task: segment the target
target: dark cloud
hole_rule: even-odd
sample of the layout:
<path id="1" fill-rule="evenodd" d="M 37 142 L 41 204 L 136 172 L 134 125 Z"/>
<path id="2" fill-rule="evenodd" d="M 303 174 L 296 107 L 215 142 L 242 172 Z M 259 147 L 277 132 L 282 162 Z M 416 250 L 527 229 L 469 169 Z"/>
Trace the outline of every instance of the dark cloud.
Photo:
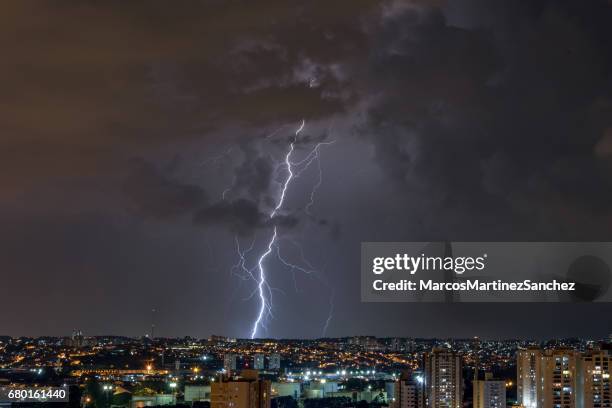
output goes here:
<path id="1" fill-rule="evenodd" d="M 245 194 L 252 199 L 259 201 L 268 201 L 269 205 L 269 193 L 270 185 L 274 176 L 275 167 L 272 159 L 268 156 L 263 156 L 254 144 L 250 143 L 244 143 L 240 145 L 243 156 L 242 163 L 237 166 L 234 172 L 233 181 L 231 188 L 231 194 L 241 193 Z"/>
<path id="2" fill-rule="evenodd" d="M 258 205 L 252 201 L 245 199 L 238 199 L 233 201 L 221 201 L 210 206 L 197 211 L 194 217 L 194 222 L 199 225 L 217 226 L 221 226 L 230 230 L 230 231 L 244 235 L 250 235 L 257 229 L 275 225 L 290 228 L 296 226 L 298 221 L 294 216 L 280 215 L 270 219 L 269 214 L 261 212 Z"/>
<path id="3" fill-rule="evenodd" d="M 298 7 L 279 1 L 259 5 L 231 2 L 187 2 L 179 7 L 153 1 L 144 6 L 122 2 L 69 4 L 24 2 L 4 6 L 1 26 L 4 63 L 0 69 L 5 85 L 0 101 L 0 120 L 3 124 L 0 153 L 4 169 L 0 178 L 5 187 L 1 194 L 7 197 L 27 184 L 37 188 L 52 179 L 73 177 L 73 163 L 83 176 L 123 172 L 127 157 L 147 155 L 151 151 L 184 142 L 214 138 L 214 131 L 232 124 L 265 126 L 277 122 L 297 121 L 305 116 L 312 119 L 344 111 L 353 99 L 328 64 L 356 51 L 355 46 L 365 40 L 351 13 L 346 14 L 343 7 L 310 4 Z M 351 6 L 352 12 L 364 12 L 373 7 L 365 1 L 355 1 Z M 308 86 L 313 74 L 321 81 L 316 88 Z"/>
<path id="4" fill-rule="evenodd" d="M 610 310 L 563 307 L 563 313 L 529 305 L 507 314 L 505 308 L 419 306 L 409 312 L 396 305 L 361 305 L 354 277 L 360 241 L 423 240 L 610 240 L 612 197 L 612 49 L 612 5 L 607 1 L 462 0 L 287 2 L 184 1 L 176 4 L 155 0 L 146 2 L 4 2 L 0 15 L 3 91 L 0 95 L 0 207 L 4 221 L 0 239 L 8 251 L 0 251 L 0 267 L 14 282 L 25 283 L 24 274 L 48 283 L 47 270 L 58 276 L 56 292 L 79 292 L 87 279 L 132 275 L 118 302 L 110 290 L 96 293 L 96 301 L 115 315 L 126 309 L 121 304 L 147 301 L 145 292 L 162 298 L 181 299 L 181 308 L 166 307 L 186 319 L 174 319 L 173 330 L 200 335 L 228 331 L 243 336 L 251 304 L 233 304 L 227 316 L 192 312 L 199 287 L 214 288 L 215 302 L 233 282 L 222 271 L 235 263 L 234 235 L 260 237 L 278 225 L 285 240 L 304 244 L 296 258 L 312 253 L 314 265 L 329 265 L 331 285 L 335 283 L 335 317 L 330 334 L 381 333 L 418 335 L 460 333 L 471 336 L 475 326 L 493 335 L 505 329 L 492 326 L 486 313 L 502 312 L 513 335 L 551 330 L 595 332 L 581 316 Z M 323 178 L 320 186 L 316 166 L 299 177 L 288 192 L 281 214 L 270 220 L 284 171 L 281 163 L 301 119 L 308 124 L 295 144 L 296 160 L 318 142 L 337 140 L 323 151 Z M 313 306 L 312 297 L 300 299 L 297 290 L 280 309 L 278 332 L 289 336 L 319 333 L 319 308 L 326 314 L 328 301 Z M 142 316 L 130 315 L 108 330 L 141 335 Z M 95 332 L 95 324 L 79 313 L 71 313 L 75 321 L 58 322 L 57 329 L 66 332 L 84 322 Z M 35 326 L 5 317 L 5 330 L 40 334 Z M 272 278 L 285 279 L 284 266 L 270 263 Z M 0 296 L 0 308 L 10 309 L 17 300 Z M 50 298 L 56 312 L 64 309 L 62 296 Z M 310 312 L 299 319 L 282 311 L 302 311 L 305 304 Z M 314 199 L 311 216 L 302 211 L 312 195 Z M 540 324 L 551 316 L 560 316 L 547 328 Z M 186 284 L 168 285 L 169 274 Z M 203 166 L 201 157 L 222 157 Z M 36 314 L 24 304 L 28 317 Z M 431 315 L 441 324 L 433 328 Z M 266 137 L 284 125 L 274 137 Z"/>
<path id="5" fill-rule="evenodd" d="M 123 185 L 123 190 L 130 203 L 130 207 L 145 217 L 151 217 L 162 219 L 191 213 L 205 204 L 206 200 L 206 193 L 201 187 L 191 184 L 187 184 L 172 178 L 165 174 L 153 164 L 140 160 L 135 160 L 132 165 L 132 170 Z"/>
<path id="6" fill-rule="evenodd" d="M 431 203 L 438 210 L 428 223 L 444 222 L 460 217 L 471 223 L 490 217 L 515 228 L 520 226 L 523 238 L 544 237 L 560 239 L 556 226 L 581 218 L 599 219 L 605 221 L 597 236 L 604 237 L 609 226 L 612 179 L 608 170 L 610 164 L 595 156 L 596 146 L 606 146 L 601 140 L 610 124 L 610 55 L 607 39 L 612 33 L 607 26 L 592 25 L 603 20 L 595 12 L 610 16 L 611 9 L 600 2 L 568 3 L 548 2 L 535 6 L 507 4 L 508 8 L 468 1 L 469 7 L 435 8 L 423 6 L 396 9 L 382 20 L 372 44 L 374 50 L 363 73 L 369 94 L 376 95 L 369 107 L 367 124 L 362 132 L 372 136 L 378 162 L 406 194 Z M 543 215 L 553 215 L 555 227 L 541 230 L 533 222 Z M 571 239 L 573 231 L 569 232 L 563 239 Z M 464 227 L 453 234 L 462 236 Z"/>

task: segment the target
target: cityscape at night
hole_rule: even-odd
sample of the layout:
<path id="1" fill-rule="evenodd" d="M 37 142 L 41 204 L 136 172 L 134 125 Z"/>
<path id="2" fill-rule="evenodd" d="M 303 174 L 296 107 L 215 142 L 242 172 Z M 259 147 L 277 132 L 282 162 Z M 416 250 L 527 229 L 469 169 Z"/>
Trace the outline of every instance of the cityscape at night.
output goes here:
<path id="1" fill-rule="evenodd" d="M 612 408 L 612 0 L 3 0 L 0 9 L 0 408 Z"/>
<path id="2" fill-rule="evenodd" d="M 237 339 L 214 335 L 206 339 L 99 336 L 89 337 L 76 330 L 69 337 L 16 338 L 4 337 L 0 338 L 0 385 L 47 385 L 67 388 L 71 397 L 68 406 L 107 406 L 120 407 L 175 406 L 208 407 L 214 406 L 259 407 L 393 407 L 402 408 L 471 406 L 475 408 L 535 407 L 534 396 L 552 407 L 609 407 L 611 402 L 612 339 L 560 339 L 541 341 L 510 339 L 506 340 L 462 339 L 381 338 L 366 336 L 309 340 Z M 237 383 L 250 386 L 228 391 Z"/>

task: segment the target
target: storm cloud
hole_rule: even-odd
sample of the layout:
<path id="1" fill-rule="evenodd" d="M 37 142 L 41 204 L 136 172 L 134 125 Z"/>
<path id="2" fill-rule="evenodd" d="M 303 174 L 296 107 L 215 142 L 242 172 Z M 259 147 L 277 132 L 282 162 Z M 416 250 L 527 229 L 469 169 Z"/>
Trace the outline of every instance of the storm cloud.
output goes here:
<path id="1" fill-rule="evenodd" d="M 307 261 L 325 278 L 298 275 L 281 263 L 270 266 L 272 281 L 284 290 L 268 336 L 318 336 L 330 310 L 335 311 L 327 334 L 543 336 L 548 335 L 601 335 L 607 329 L 585 324 L 583 313 L 611 313 L 608 305 L 563 306 L 563 325 L 553 319 L 543 326 L 541 316 L 550 316 L 550 306 L 529 308 L 531 319 L 520 316 L 522 306 L 484 310 L 465 305 L 419 305 L 409 311 L 400 306 L 361 304 L 356 276 L 361 241 L 492 240 L 611 240 L 612 212 L 612 4 L 608 1 L 487 1 L 483 0 L 347 1 L 290 3 L 278 0 L 255 3 L 216 1 L 164 2 L 7 2 L 0 7 L 3 91 L 0 95 L 0 152 L 1 268 L 4 283 L 32 284 L 31 292 L 42 296 L 54 276 L 53 293 L 43 296 L 46 306 L 24 304 L 18 291 L 6 291 L 0 298 L 1 309 L 22 305 L 19 320 L 2 313 L 0 326 L 10 334 L 65 334 L 77 326 L 88 333 L 141 334 L 152 302 L 160 312 L 159 332 L 165 335 L 222 333 L 246 336 L 254 305 L 232 294 L 236 284 L 228 270 L 236 263 L 236 244 L 254 243 L 255 252 L 274 225 L 278 228 L 287 258 Z M 282 163 L 293 140 L 297 162 L 320 142 L 335 142 L 322 148 L 320 160 L 294 180 L 278 218 L 270 219 L 286 169 Z M 83 308 L 71 309 L 65 320 L 58 318 L 69 306 L 64 293 L 74 293 L 78 304 L 87 302 L 88 282 L 105 282 L 95 294 L 96 304 L 103 305 L 91 320 Z M 507 316 L 508 327 L 492 326 L 486 316 L 494 310 Z M 330 309 L 328 300 L 313 302 L 311 294 L 332 291 L 335 305 Z M 35 323 L 45 317 L 54 323 L 43 332 Z M 305 119 L 305 131 L 295 139 L 295 129 Z M 127 308 L 131 309 L 122 320 L 113 319 Z M 210 308 L 222 304 L 220 313 L 209 313 Z"/>

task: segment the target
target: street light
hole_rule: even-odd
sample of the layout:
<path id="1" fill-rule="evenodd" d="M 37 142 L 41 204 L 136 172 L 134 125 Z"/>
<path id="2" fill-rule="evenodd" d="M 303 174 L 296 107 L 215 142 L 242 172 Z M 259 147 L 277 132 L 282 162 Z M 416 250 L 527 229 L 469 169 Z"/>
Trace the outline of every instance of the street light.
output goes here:
<path id="1" fill-rule="evenodd" d="M 110 402 L 109 391 L 113 390 L 111 385 L 104 385 L 103 387 L 105 399 L 105 405 L 110 406 L 111 400 Z"/>

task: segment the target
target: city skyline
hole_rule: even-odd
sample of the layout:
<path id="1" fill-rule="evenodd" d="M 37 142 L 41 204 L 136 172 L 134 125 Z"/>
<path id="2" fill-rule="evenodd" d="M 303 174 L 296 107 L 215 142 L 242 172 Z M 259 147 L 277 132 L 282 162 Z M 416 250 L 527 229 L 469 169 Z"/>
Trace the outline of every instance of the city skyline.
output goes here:
<path id="1" fill-rule="evenodd" d="M 260 0 L 34 1 L 0 1 L 0 41 L 2 48 L 0 107 L 0 408 L 612 408 L 612 0 L 346 0 L 312 1 Z"/>
<path id="2" fill-rule="evenodd" d="M 317 408 L 451 408 L 469 406 L 476 408 L 559 408 L 609 408 L 611 403 L 612 337 L 601 342 L 582 339 L 554 339 L 543 345 L 521 340 L 458 339 L 451 342 L 443 339 L 384 339 L 360 336 L 340 339 L 267 341 L 249 339 L 241 340 L 214 335 L 207 339 L 91 338 L 76 329 L 69 338 L 15 339 L 0 337 L 0 403 L 6 402 L 5 386 L 20 390 L 36 385 L 66 390 L 71 406 L 99 407 L 116 406 L 125 408 L 152 405 L 168 405 L 176 407 L 247 408 L 296 407 Z"/>

